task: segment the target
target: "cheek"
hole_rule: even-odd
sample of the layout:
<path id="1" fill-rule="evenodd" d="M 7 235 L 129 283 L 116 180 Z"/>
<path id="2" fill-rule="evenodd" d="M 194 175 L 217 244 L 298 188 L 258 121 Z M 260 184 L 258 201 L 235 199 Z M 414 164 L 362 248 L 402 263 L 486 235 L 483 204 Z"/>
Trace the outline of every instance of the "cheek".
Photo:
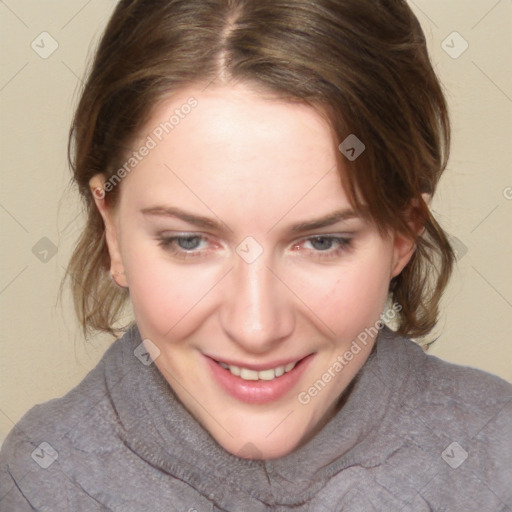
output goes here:
<path id="1" fill-rule="evenodd" d="M 304 274 L 301 286 L 301 298 L 318 317 L 338 336 L 345 338 L 353 338 L 364 328 L 374 323 L 381 313 L 387 297 L 389 284 L 389 259 L 383 251 L 380 257 L 377 253 L 372 257 L 360 258 L 351 262 L 313 274 Z"/>
<path id="2" fill-rule="evenodd" d="M 136 319 L 139 326 L 149 336 L 161 337 L 167 335 L 176 335 L 178 330 L 185 328 L 189 317 L 196 316 L 208 302 L 202 300 L 211 287 L 212 273 L 204 269 L 199 265 L 181 265 L 171 261 L 160 247 L 150 246 L 138 243 L 137 249 L 128 252 L 123 260 L 128 281 L 131 301 Z M 175 328 L 179 323 L 179 329 Z"/>

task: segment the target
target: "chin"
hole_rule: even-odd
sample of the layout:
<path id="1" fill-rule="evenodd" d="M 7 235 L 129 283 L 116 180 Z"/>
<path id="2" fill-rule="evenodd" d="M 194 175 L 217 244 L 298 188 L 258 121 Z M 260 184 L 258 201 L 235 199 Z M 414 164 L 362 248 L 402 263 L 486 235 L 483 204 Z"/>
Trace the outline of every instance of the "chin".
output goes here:
<path id="1" fill-rule="evenodd" d="M 230 428 L 232 436 L 227 436 L 225 432 L 218 436 L 214 436 L 216 440 L 225 450 L 238 457 L 246 459 L 263 459 L 267 460 L 279 458 L 287 455 L 295 450 L 301 443 L 307 433 L 302 431 L 299 425 L 287 424 L 287 413 L 284 416 L 271 422 L 259 423 L 257 421 L 245 420 L 239 424 L 238 432 Z M 247 421 L 251 423 L 252 428 L 248 428 Z"/>
<path id="2" fill-rule="evenodd" d="M 267 439 L 252 439 L 248 438 L 244 441 L 239 439 L 230 441 L 222 445 L 225 450 L 238 457 L 246 459 L 259 460 L 271 460 L 283 457 L 294 451 L 298 444 L 298 442 L 291 441 L 288 439 L 286 444 L 276 440 L 270 441 Z"/>

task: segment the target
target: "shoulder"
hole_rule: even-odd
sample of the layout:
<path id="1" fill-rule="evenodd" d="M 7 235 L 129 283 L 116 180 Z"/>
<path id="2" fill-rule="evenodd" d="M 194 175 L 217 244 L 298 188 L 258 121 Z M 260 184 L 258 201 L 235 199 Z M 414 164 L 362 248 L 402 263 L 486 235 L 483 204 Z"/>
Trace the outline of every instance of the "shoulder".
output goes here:
<path id="1" fill-rule="evenodd" d="M 394 336 L 389 340 L 390 351 L 400 358 L 403 378 L 399 386 L 390 424 L 396 431 L 393 436 L 400 449 L 396 454 L 395 462 L 404 454 L 399 466 L 409 468 L 410 474 L 430 473 L 423 497 L 429 496 L 430 503 L 469 503 L 498 506 L 509 500 L 509 487 L 512 480 L 512 444 L 509 439 L 512 428 L 512 384 L 497 376 L 482 370 L 445 361 L 426 352 L 410 339 Z"/>
<path id="2" fill-rule="evenodd" d="M 482 433 L 485 429 L 490 430 L 494 424 L 497 429 L 493 432 L 495 439 L 505 441 L 506 435 L 512 427 L 512 384 L 495 375 L 479 369 L 448 362 L 426 352 L 411 339 L 395 336 L 389 339 L 393 349 L 402 360 L 402 367 L 407 368 L 404 372 L 407 377 L 400 388 L 403 406 L 413 408 L 416 414 L 438 425 L 445 425 L 447 430 L 460 434 L 465 433 L 475 436 L 478 432 Z"/>
<path id="3" fill-rule="evenodd" d="M 115 341 L 107 350 L 100 361 L 79 384 L 63 396 L 32 407 L 16 424 L 10 432 L 2 445 L 0 453 L 1 508 L 6 504 L 10 504 L 13 510 L 32 510 L 32 506 L 42 510 L 55 510 L 62 509 L 62 504 L 67 503 L 71 496 L 76 496 L 76 489 L 73 493 L 73 484 L 63 470 L 65 460 L 70 454 L 70 435 L 86 418 L 89 422 L 92 416 L 102 417 L 97 421 L 105 424 L 110 421 L 113 425 L 115 414 L 104 402 L 108 396 L 108 380 L 122 359 L 122 342 L 124 337 Z M 91 510 L 98 510 L 89 504 Z"/>
<path id="4" fill-rule="evenodd" d="M 396 336 L 393 341 L 396 349 L 404 353 L 408 368 L 410 388 L 416 392 L 410 395 L 418 404 L 422 402 L 445 406 L 450 405 L 475 413 L 483 410 L 485 414 L 490 407 L 499 413 L 495 406 L 504 405 L 512 406 L 512 384 L 497 376 L 483 370 L 446 361 L 425 351 L 418 345 L 410 339 Z M 511 413 L 510 408 L 505 407 L 504 413 Z"/>

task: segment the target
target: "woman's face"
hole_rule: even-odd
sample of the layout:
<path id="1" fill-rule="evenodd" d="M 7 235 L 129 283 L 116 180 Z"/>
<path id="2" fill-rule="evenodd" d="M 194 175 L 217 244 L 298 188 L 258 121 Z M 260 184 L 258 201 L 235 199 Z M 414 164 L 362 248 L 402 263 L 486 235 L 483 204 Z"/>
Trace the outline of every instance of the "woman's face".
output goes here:
<path id="1" fill-rule="evenodd" d="M 113 270 L 120 284 L 128 286 L 138 328 L 151 353 L 159 353 L 154 362 L 187 409 L 224 448 L 233 454 L 270 459 L 286 455 L 312 436 L 336 411 L 336 401 L 366 360 L 375 341 L 375 325 L 384 308 L 390 279 L 401 271 L 411 256 L 412 245 L 396 234 L 383 239 L 371 223 L 350 213 L 351 207 L 336 170 L 336 147 L 327 124 L 312 107 L 266 98 L 243 85 L 187 89 L 159 105 L 133 150 L 137 152 L 120 184 L 120 201 L 115 211 L 110 211 L 100 196 L 95 198 L 106 223 Z M 102 183 L 98 175 L 90 181 L 93 188 Z"/>

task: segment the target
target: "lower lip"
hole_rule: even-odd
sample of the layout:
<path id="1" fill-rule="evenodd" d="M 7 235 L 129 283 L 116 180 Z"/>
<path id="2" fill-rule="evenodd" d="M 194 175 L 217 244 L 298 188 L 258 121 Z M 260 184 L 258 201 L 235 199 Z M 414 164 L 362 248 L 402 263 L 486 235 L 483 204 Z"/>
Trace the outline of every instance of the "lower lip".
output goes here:
<path id="1" fill-rule="evenodd" d="M 314 353 L 300 360 L 292 370 L 271 381 L 259 380 L 257 381 L 245 380 L 232 374 L 230 371 L 225 369 L 212 359 L 205 356 L 208 364 L 212 372 L 215 379 L 219 384 L 228 394 L 237 399 L 246 403 L 261 404 L 277 400 L 289 393 L 299 380 L 314 356 Z"/>

